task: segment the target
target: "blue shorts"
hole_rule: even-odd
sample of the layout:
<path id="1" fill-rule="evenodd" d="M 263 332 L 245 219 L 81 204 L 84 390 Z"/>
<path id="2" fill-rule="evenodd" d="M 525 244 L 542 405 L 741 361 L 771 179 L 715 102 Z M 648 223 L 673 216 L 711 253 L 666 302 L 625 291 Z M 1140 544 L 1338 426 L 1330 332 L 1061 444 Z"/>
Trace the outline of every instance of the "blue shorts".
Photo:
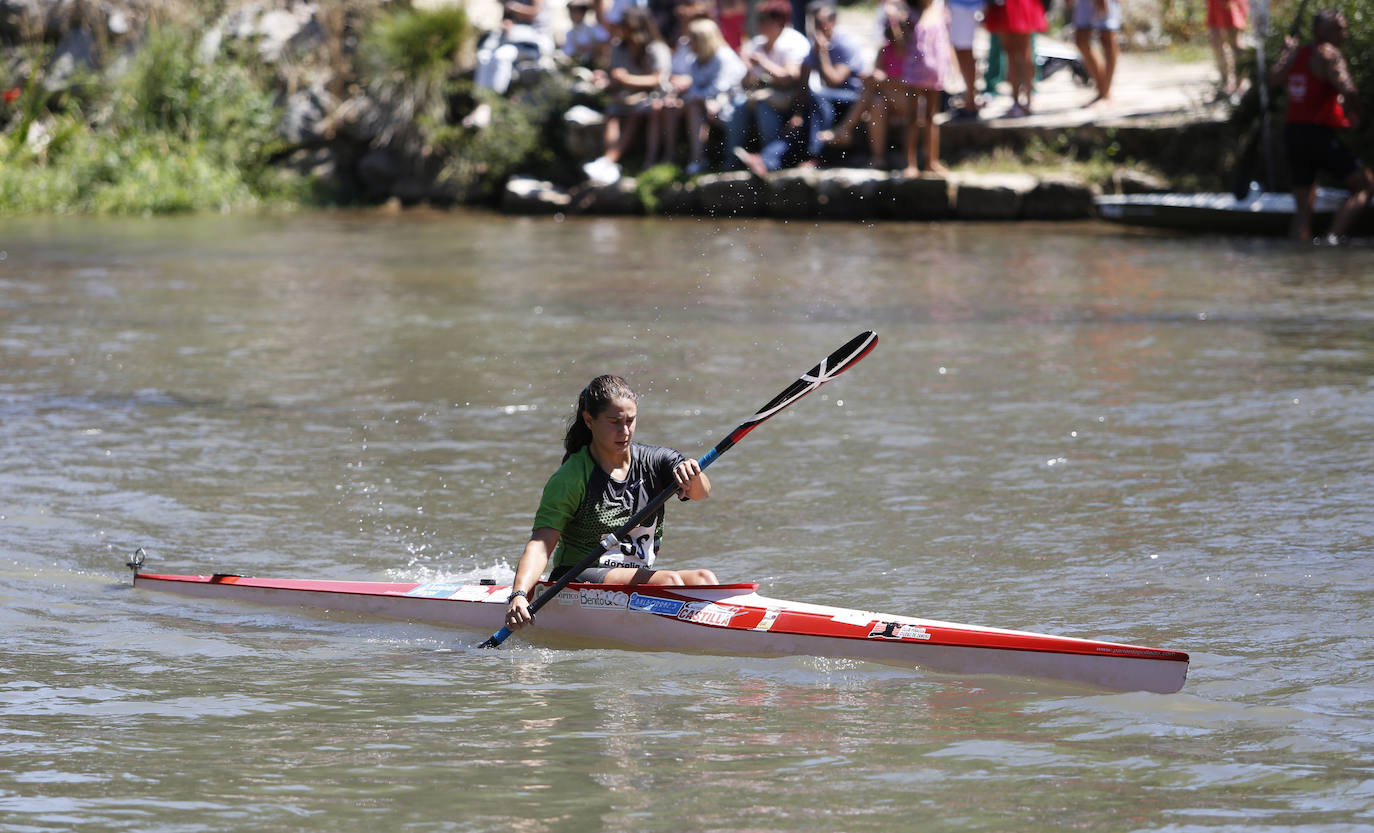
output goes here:
<path id="1" fill-rule="evenodd" d="M 1120 0 L 1107 0 L 1105 15 L 1098 16 L 1095 0 L 1076 0 L 1075 4 L 1073 25 L 1078 30 L 1088 29 L 1103 31 L 1119 31 L 1122 23 Z"/>

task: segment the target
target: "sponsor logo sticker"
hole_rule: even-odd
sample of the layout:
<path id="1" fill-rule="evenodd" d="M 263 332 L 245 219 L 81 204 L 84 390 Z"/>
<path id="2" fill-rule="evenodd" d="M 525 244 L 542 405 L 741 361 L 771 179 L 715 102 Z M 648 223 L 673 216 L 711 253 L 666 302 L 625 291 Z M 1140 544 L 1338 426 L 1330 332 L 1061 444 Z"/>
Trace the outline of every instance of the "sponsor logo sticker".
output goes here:
<path id="1" fill-rule="evenodd" d="M 427 583 L 416 586 L 404 594 L 410 597 L 433 598 L 449 598 L 464 589 L 464 585 L 453 583 Z"/>
<path id="2" fill-rule="evenodd" d="M 629 600 L 629 610 L 643 611 L 660 615 L 672 617 L 677 617 L 685 604 L 680 600 L 666 599 L 654 596 L 649 596 L 633 593 Z"/>
<path id="3" fill-rule="evenodd" d="M 692 602 L 684 605 L 682 609 L 677 613 L 677 618 L 694 623 L 718 627 L 728 627 L 735 616 L 742 612 L 742 608 L 719 604 L 712 602 Z"/>
<path id="4" fill-rule="evenodd" d="M 776 621 L 781 612 L 781 608 L 769 607 L 766 611 L 759 623 L 754 626 L 753 630 L 764 631 L 769 631 Z"/>
<path id="5" fill-rule="evenodd" d="M 614 609 L 628 609 L 629 597 L 625 592 L 583 588 L 578 590 L 578 604 L 584 608 L 609 610 Z"/>
<path id="6" fill-rule="evenodd" d="M 452 600 L 481 602 L 490 601 L 499 601 L 504 603 L 510 591 L 510 586 L 486 585 L 463 585 L 459 590 L 448 597 Z"/>
<path id="7" fill-rule="evenodd" d="M 931 639 L 931 635 L 922 627 L 916 625 L 891 622 L 877 621 L 873 626 L 869 634 L 869 638 L 889 639 L 906 639 L 927 640 Z"/>

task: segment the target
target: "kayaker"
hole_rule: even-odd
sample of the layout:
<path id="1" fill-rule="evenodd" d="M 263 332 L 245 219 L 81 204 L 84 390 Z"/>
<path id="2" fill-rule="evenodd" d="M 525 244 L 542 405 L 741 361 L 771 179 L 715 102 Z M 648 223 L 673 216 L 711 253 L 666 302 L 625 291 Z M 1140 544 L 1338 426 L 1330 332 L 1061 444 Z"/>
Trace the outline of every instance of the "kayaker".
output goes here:
<path id="1" fill-rule="evenodd" d="M 1302 45 L 1293 36 L 1286 37 L 1284 48 L 1271 73 L 1271 83 L 1286 81 L 1288 100 L 1285 129 L 1285 140 L 1296 207 L 1289 235 L 1301 242 L 1311 242 L 1311 220 L 1317 191 L 1316 173 L 1323 169 L 1338 179 L 1350 192 L 1328 229 L 1327 240 L 1338 241 L 1366 204 L 1374 188 L 1374 173 L 1337 138 L 1336 130 L 1357 126 L 1361 114 L 1357 93 L 1340 47 L 1348 30 L 1345 17 L 1335 9 L 1324 9 L 1315 16 L 1313 25 L 1314 43 Z"/>
<path id="2" fill-rule="evenodd" d="M 513 631 L 532 623 L 528 596 L 552 559 L 551 580 L 562 576 L 660 492 L 676 482 L 681 500 L 703 500 L 710 495 L 710 482 L 697 461 L 669 448 L 633 442 L 637 421 L 637 393 L 619 376 L 603 375 L 592 380 L 580 394 L 565 434 L 563 463 L 545 485 L 531 535 L 518 564 L 507 611 L 506 626 Z M 709 569 L 657 570 L 653 567 L 660 545 L 664 512 L 661 508 L 646 524 L 630 532 L 618 550 L 605 553 L 597 565 L 583 571 L 575 580 L 610 584 L 711 585 L 720 583 Z"/>

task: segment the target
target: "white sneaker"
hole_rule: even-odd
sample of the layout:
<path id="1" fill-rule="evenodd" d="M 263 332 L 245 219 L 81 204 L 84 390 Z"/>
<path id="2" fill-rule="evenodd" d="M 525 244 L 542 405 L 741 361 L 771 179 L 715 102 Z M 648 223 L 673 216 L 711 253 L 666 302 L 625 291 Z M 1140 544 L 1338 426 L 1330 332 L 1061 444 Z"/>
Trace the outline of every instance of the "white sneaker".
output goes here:
<path id="1" fill-rule="evenodd" d="M 584 165 L 583 170 L 589 181 L 597 185 L 612 185 L 621 179 L 621 170 L 619 165 L 603 156 Z"/>

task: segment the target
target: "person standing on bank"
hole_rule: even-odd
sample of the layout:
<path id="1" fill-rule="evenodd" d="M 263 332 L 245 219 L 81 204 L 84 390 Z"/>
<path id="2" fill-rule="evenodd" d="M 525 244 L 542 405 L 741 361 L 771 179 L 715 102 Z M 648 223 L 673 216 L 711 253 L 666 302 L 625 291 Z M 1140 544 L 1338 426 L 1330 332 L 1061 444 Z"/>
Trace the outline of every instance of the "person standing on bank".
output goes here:
<path id="1" fill-rule="evenodd" d="M 665 488 L 676 482 L 680 500 L 706 500 L 711 484 L 697 461 L 669 448 L 646 445 L 632 441 L 637 423 L 637 394 L 619 376 L 603 375 L 592 380 L 580 394 L 565 436 L 563 463 L 545 485 L 531 535 L 518 564 L 507 608 L 506 626 L 514 631 L 532 623 L 528 597 L 550 560 L 553 564 L 551 581 L 561 577 Z M 603 553 L 596 566 L 584 570 L 575 580 L 610 584 L 711 585 L 720 583 L 709 569 L 657 570 L 653 567 L 661 544 L 664 509 L 660 509 L 645 525 L 631 531 L 618 549 Z"/>
<path id="2" fill-rule="evenodd" d="M 1289 234 L 1300 243 L 1312 241 L 1311 222 L 1317 189 L 1316 174 L 1325 169 L 1351 192 L 1333 219 L 1326 239 L 1337 241 L 1364 208 L 1374 190 L 1374 173 L 1338 139 L 1337 130 L 1358 126 L 1361 111 L 1358 96 L 1341 49 L 1346 33 L 1346 18 L 1336 9 L 1323 9 L 1313 18 L 1314 43 L 1302 45 L 1292 36 L 1286 37 L 1284 48 L 1270 74 L 1271 84 L 1286 81 L 1288 101 L 1284 136 L 1296 208 Z"/>

